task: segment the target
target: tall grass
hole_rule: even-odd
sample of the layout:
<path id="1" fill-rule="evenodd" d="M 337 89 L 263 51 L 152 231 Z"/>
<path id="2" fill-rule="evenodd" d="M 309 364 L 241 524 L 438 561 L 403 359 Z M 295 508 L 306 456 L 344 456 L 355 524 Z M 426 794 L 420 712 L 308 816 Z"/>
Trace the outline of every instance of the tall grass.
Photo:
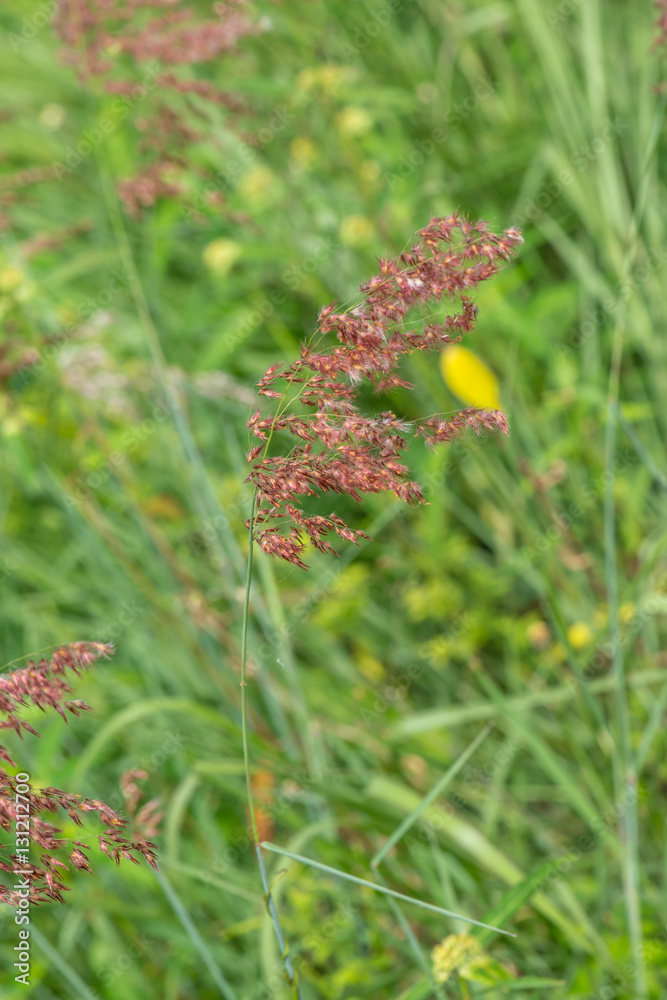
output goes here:
<path id="1" fill-rule="evenodd" d="M 125 410 L 108 410 L 103 395 L 86 398 L 62 383 L 77 357 L 61 353 L 27 382 L 11 381 L 3 394 L 1 626 L 5 662 L 56 641 L 114 639 L 119 654 L 76 690 L 97 711 L 69 727 L 44 719 L 42 740 L 12 746 L 25 769 L 45 783 L 114 801 L 122 771 L 143 764 L 166 809 L 160 885 L 148 869 L 125 871 L 95 860 L 95 881 L 80 873 L 65 910 L 40 908 L 32 991 L 38 998 L 83 996 L 83 984 L 107 998 L 218 996 L 221 992 L 191 929 L 237 996 L 289 995 L 247 837 L 238 691 L 248 495 L 244 490 L 248 388 L 277 356 L 293 360 L 323 301 L 349 299 L 379 252 L 395 254 L 422 219 L 459 209 L 501 227 L 520 224 L 526 241 L 519 263 L 479 293 L 480 326 L 469 346 L 485 355 L 497 373 L 512 434 L 504 448 L 453 443 L 446 455 L 408 454 L 431 504 L 408 514 L 381 497 L 340 511 L 375 540 L 331 563 L 314 555 L 307 583 L 259 555 L 248 646 L 252 665 L 279 645 L 247 690 L 252 773 L 266 838 L 296 854 L 368 880 L 367 862 L 409 816 L 413 824 L 380 866 L 387 886 L 483 919 L 530 875 L 541 884 L 511 920 L 517 939 L 495 938 L 485 947 L 527 978 L 564 983 L 529 987 L 521 995 L 538 998 L 661 997 L 665 987 L 664 664 L 665 552 L 664 127 L 651 3 L 567 5 L 532 2 L 403 5 L 375 35 L 366 30 L 377 5 L 364 3 L 267 4 L 272 29 L 246 42 L 231 84 L 251 102 L 250 133 L 281 109 L 286 125 L 245 160 L 243 141 L 218 128 L 223 156 L 244 166 L 224 191 L 243 225 L 211 211 L 197 224 L 167 198 L 135 222 L 119 211 L 114 184 L 135 166 L 134 133 L 121 127 L 60 184 L 31 184 L 11 210 L 16 225 L 3 241 L 0 276 L 5 328 L 36 345 L 84 315 L 88 297 L 112 319 L 88 333 L 107 349 L 106 370 L 124 377 Z M 459 925 L 401 904 L 398 914 L 376 894 L 279 856 L 266 867 L 280 919 L 312 997 L 393 997 L 420 993 L 431 948 Z M 2 91 L 8 113 L 0 140 L 8 172 L 49 164 L 108 111 L 105 99 L 85 94 L 59 59 L 47 26 L 17 52 L 3 40 Z M 420 407 L 401 397 L 404 416 L 457 409 L 434 366 L 414 364 Z M 27 257 L 24 240 L 83 218 L 93 225 L 58 249 Z M 491 718 L 496 725 L 436 801 L 423 801 Z M 16 33 L 33 9 L 14 0 L 0 12 L 4 31 Z M 222 256 L 201 251 L 220 238 L 241 248 L 228 270 Z M 132 275 L 104 306 L 99 297 L 121 265 Z M 58 129 L 42 124 L 47 102 L 67 110 Z M 3 958 L 9 968 L 14 926 L 4 917 Z M 218 367 L 230 378 L 213 384 L 200 376 Z M 198 162 L 220 169 L 208 150 L 197 148 Z M 222 63 L 212 72 L 219 84 L 230 84 Z"/>

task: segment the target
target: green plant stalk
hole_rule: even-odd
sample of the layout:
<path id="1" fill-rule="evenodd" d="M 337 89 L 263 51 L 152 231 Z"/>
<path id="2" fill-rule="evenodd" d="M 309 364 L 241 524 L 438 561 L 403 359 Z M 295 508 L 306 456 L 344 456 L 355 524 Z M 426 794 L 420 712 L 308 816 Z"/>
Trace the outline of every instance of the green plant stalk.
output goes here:
<path id="1" fill-rule="evenodd" d="M 255 495 L 254 493 L 249 521 L 249 549 L 247 563 L 246 583 L 243 610 L 242 629 L 241 670 L 241 703 L 243 755 L 247 797 L 254 845 L 256 846 L 259 840 L 251 784 L 248 742 L 247 709 L 247 645 L 250 595 L 252 576 L 253 554 L 253 537 L 255 506 Z"/>
<path id="2" fill-rule="evenodd" d="M 262 841 L 261 846 L 267 850 L 339 878 L 370 889 L 381 894 L 410 903 L 421 908 L 459 920 L 513 938 L 518 936 L 512 932 L 473 919 L 419 899 L 396 891 L 376 882 L 369 881 L 287 850 L 267 841 Z"/>
<path id="3" fill-rule="evenodd" d="M 250 595 L 252 576 L 254 542 L 253 537 L 256 496 L 256 492 L 253 497 L 249 521 L 249 545 L 242 625 L 241 674 L 241 704 L 243 756 L 247 798 L 254 847 L 264 891 L 264 897 L 267 909 L 271 918 L 288 980 L 298 1000 L 302 1000 L 297 974 L 292 964 L 274 901 L 271 895 L 270 886 L 259 840 L 251 782 L 248 740 L 247 707 L 247 647 Z"/>
<path id="4" fill-rule="evenodd" d="M 155 875 L 163 891 L 184 929 L 190 938 L 195 948 L 201 956 L 212 978 L 216 984 L 221 995 L 227 1000 L 237 1000 L 236 994 L 218 966 L 198 930 L 177 894 L 162 872 L 158 870 Z"/>
<path id="5" fill-rule="evenodd" d="M 418 807 L 408 815 L 388 839 L 380 850 L 375 854 L 370 863 L 371 869 L 376 869 L 392 848 L 397 843 L 451 782 L 461 769 L 467 762 L 495 724 L 491 721 L 478 735 L 425 797 L 421 801 Z"/>
<path id="6" fill-rule="evenodd" d="M 604 545 L 610 638 L 612 645 L 612 676 L 615 682 L 614 699 L 616 722 L 621 749 L 622 770 L 617 779 L 617 791 L 622 790 L 626 807 L 620 822 L 623 833 L 624 858 L 623 873 L 627 919 L 633 954 L 640 956 L 636 964 L 635 981 L 638 998 L 647 996 L 646 966 L 643 957 L 643 933 L 639 889 L 638 821 L 636 805 L 636 766 L 630 738 L 630 720 L 623 650 L 618 640 L 619 628 L 618 570 L 616 555 L 616 520 L 614 498 L 614 458 L 619 407 L 621 368 L 623 355 L 626 313 L 623 307 L 615 325 L 608 385 L 605 442 L 605 469 L 607 477 L 604 499 Z M 653 155 L 665 110 L 665 94 L 657 104 L 644 155 L 636 202 L 628 233 L 628 246 L 621 269 L 624 276 L 634 262 L 639 244 L 639 231 L 647 200 L 651 168 L 655 160 Z"/>

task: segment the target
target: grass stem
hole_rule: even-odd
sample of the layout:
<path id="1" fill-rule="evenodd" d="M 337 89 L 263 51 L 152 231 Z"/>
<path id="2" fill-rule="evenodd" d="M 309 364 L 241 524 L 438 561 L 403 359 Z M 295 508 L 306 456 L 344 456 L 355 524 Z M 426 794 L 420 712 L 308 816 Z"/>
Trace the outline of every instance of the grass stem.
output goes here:
<path id="1" fill-rule="evenodd" d="M 252 577 L 254 540 L 253 538 L 256 497 L 254 494 L 249 521 L 249 545 L 242 625 L 241 674 L 241 702 L 243 754 L 247 799 L 254 848 L 262 882 L 267 910 L 271 918 L 287 977 L 296 997 L 300 1000 L 302 996 L 298 982 L 298 977 L 288 953 L 288 949 L 271 892 L 259 838 L 252 789 L 248 740 L 247 703 L 247 655 L 249 612 Z"/>

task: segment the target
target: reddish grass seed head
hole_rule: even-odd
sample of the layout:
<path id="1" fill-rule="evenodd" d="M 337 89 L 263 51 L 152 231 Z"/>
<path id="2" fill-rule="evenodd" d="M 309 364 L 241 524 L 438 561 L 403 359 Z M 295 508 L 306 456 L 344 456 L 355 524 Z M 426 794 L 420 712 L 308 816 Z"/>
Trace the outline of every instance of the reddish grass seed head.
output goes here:
<path id="1" fill-rule="evenodd" d="M 414 351 L 435 351 L 473 331 L 478 309 L 468 294 L 482 282 L 494 276 L 516 251 L 523 238 L 515 227 L 497 235 L 482 221 L 473 223 L 456 213 L 446 218 L 435 218 L 418 233 L 419 241 L 409 250 L 392 259 L 379 259 L 379 272 L 361 286 L 362 302 L 354 308 L 338 314 L 334 303 L 321 310 L 313 343 L 303 344 L 298 361 L 288 365 L 272 364 L 258 382 L 258 394 L 281 401 L 276 416 L 263 418 L 260 409 L 248 420 L 248 429 L 264 443 L 249 449 L 248 461 L 254 464 L 248 479 L 257 489 L 253 535 L 263 551 L 305 569 L 302 556 L 308 542 L 321 551 L 335 551 L 323 537 L 332 533 L 355 543 L 363 534 L 347 526 L 338 516 L 307 516 L 297 502 L 299 498 L 324 493 L 345 494 L 360 502 L 364 494 L 388 491 L 410 504 L 425 502 L 420 486 L 408 478 L 408 468 L 397 460 L 411 436 L 422 436 L 430 447 L 447 442 L 471 427 L 478 433 L 495 427 L 508 434 L 507 420 L 500 411 L 467 409 L 450 418 L 432 417 L 413 427 L 388 410 L 372 418 L 361 415 L 356 407 L 359 389 L 366 383 L 376 392 L 413 387 L 397 373 L 400 362 Z M 460 300 L 459 310 L 437 322 L 406 329 L 405 318 L 414 307 L 438 306 L 443 299 Z M 275 432 L 286 432 L 305 443 L 284 456 L 269 456 L 268 451 Z M 339 344 L 325 345 L 328 334 L 334 334 Z M 296 405 L 310 409 L 304 413 L 291 413 Z"/>
<path id="2" fill-rule="evenodd" d="M 0 831 L 5 834 L 0 843 L 0 870 L 8 873 L 13 886 L 16 881 L 14 869 L 26 870 L 29 887 L 27 899 L 35 904 L 52 900 L 64 903 L 63 892 L 68 891 L 60 873 L 71 866 L 53 855 L 58 851 L 76 868 L 91 871 L 87 852 L 91 845 L 85 841 L 72 841 L 60 837 L 61 830 L 44 817 L 65 812 L 77 826 L 84 827 L 83 814 L 95 814 L 104 828 L 103 833 L 92 833 L 87 840 L 95 840 L 103 851 L 119 863 L 121 857 L 138 863 L 137 856 L 143 856 L 152 867 L 156 867 L 155 845 L 149 838 L 155 830 L 160 817 L 156 812 L 156 802 L 150 803 L 135 817 L 134 828 L 141 835 L 135 840 L 123 833 L 127 822 L 101 800 L 88 799 L 50 787 L 25 791 L 24 785 L 0 766 Z M 89 706 L 79 700 L 66 700 L 71 688 L 64 678 L 69 673 L 78 674 L 100 658 L 109 656 L 113 651 L 112 645 L 96 642 L 80 642 L 56 648 L 49 659 L 29 660 L 26 666 L 0 677 L 0 729 L 13 729 L 21 738 L 24 732 L 39 735 L 33 727 L 20 718 L 21 711 L 30 704 L 58 711 L 66 722 L 68 712 L 77 715 Z M 25 800 L 29 800 L 29 864 L 23 856 L 12 854 L 10 845 L 16 842 L 17 822 L 25 819 Z M 18 890 L 0 882 L 0 904 L 18 905 L 22 897 Z M 17 766 L 6 747 L 0 746 L 0 756 L 11 768 Z"/>

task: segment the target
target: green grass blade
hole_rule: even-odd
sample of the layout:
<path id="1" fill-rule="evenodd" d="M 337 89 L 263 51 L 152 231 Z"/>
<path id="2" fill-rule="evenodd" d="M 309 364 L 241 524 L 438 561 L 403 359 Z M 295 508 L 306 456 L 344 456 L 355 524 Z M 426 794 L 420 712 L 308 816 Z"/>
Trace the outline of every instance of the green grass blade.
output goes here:
<path id="1" fill-rule="evenodd" d="M 156 871 L 156 877 L 175 913 L 191 940 L 196 950 L 201 957 L 212 978 L 225 1000 L 237 1000 L 235 993 L 214 960 L 208 948 L 177 894 L 162 872 Z"/>
<path id="2" fill-rule="evenodd" d="M 30 935 L 47 957 L 53 966 L 57 968 L 73 989 L 78 995 L 85 996 L 94 995 L 94 991 L 88 986 L 62 955 L 39 930 L 32 920 L 30 931 Z"/>
<path id="3" fill-rule="evenodd" d="M 400 721 L 393 727 L 392 738 L 398 740 L 419 733 L 423 733 L 433 729 L 460 725 L 473 721 L 495 718 L 503 714 L 500 707 L 487 701 L 481 701 L 470 704 L 449 708 L 428 710 L 414 713 L 407 718 Z M 536 707 L 566 704 L 577 696 L 577 687 L 575 682 L 571 684 L 549 687 L 541 691 L 506 699 L 505 704 L 506 708 L 514 712 L 523 712 Z M 663 682 L 665 678 L 664 670 L 654 669 L 643 671 L 638 671 L 628 677 L 628 685 L 632 688 L 641 688 Z M 615 680 L 608 676 L 589 682 L 589 690 L 594 694 L 612 691 L 615 685 Z"/>
<path id="4" fill-rule="evenodd" d="M 424 909 L 447 916 L 512 937 L 516 935 L 498 928 L 492 927 L 475 920 L 406 895 L 377 884 L 315 861 L 300 855 L 294 854 L 268 842 L 262 842 L 261 847 L 272 852 L 329 874 L 388 896 L 405 901 Z"/>
<path id="5" fill-rule="evenodd" d="M 540 866 L 519 883 L 513 886 L 493 908 L 486 914 L 485 919 L 488 923 L 501 924 L 511 918 L 535 893 L 542 885 L 554 870 L 554 863 L 550 860 Z M 484 945 L 493 938 L 493 932 L 488 930 L 473 931 L 473 933 Z"/>
<path id="6" fill-rule="evenodd" d="M 478 735 L 436 784 L 433 788 L 422 800 L 416 809 L 405 819 L 388 839 L 381 849 L 375 854 L 370 864 L 372 868 L 376 868 L 391 849 L 405 834 L 444 790 L 467 762 L 492 729 L 494 723 L 489 723 Z"/>

